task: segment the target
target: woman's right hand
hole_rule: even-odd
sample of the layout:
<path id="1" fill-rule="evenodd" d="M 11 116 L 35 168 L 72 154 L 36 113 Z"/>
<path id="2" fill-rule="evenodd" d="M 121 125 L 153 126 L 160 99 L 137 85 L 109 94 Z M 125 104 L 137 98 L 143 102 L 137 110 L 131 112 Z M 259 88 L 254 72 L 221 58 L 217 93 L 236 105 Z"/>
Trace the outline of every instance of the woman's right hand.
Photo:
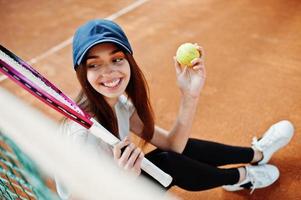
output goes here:
<path id="1" fill-rule="evenodd" d="M 140 175 L 141 171 L 141 163 L 144 157 L 144 153 L 142 152 L 140 148 L 136 147 L 134 143 L 131 143 L 128 137 L 126 137 L 126 138 L 115 145 L 113 149 L 114 160 L 117 162 L 118 166 L 122 168 L 127 171 L 129 171 L 136 175 L 136 176 Z M 125 148 L 122 153 L 122 149 L 124 148 L 125 146 Z"/>
<path id="2" fill-rule="evenodd" d="M 198 98 L 203 87 L 205 83 L 206 77 L 206 71 L 204 61 L 204 52 L 203 48 L 196 44 L 194 44 L 201 55 L 201 57 L 193 59 L 191 65 L 193 66 L 189 67 L 185 66 L 186 67 L 181 67 L 180 63 L 176 60 L 176 57 L 174 57 L 174 61 L 176 72 L 178 85 L 183 95 L 189 97 Z"/>

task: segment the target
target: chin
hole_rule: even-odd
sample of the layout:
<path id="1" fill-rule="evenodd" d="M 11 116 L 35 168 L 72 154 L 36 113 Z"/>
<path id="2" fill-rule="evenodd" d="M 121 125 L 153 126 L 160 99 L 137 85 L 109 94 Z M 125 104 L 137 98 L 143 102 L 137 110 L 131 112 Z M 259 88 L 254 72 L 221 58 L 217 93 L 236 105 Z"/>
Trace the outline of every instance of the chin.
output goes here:
<path id="1" fill-rule="evenodd" d="M 109 98 L 117 98 L 125 92 L 124 90 L 119 92 L 114 93 L 104 92 L 101 93 L 104 97 Z"/>

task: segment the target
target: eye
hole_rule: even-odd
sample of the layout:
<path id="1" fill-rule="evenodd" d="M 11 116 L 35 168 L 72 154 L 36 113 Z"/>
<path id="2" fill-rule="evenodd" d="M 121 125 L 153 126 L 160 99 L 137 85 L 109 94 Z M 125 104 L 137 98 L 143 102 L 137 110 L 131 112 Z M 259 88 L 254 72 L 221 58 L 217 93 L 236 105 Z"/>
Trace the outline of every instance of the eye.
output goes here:
<path id="1" fill-rule="evenodd" d="M 93 64 L 89 64 L 88 66 L 87 64 L 87 68 L 92 69 L 92 68 L 96 68 L 97 65 Z"/>
<path id="2" fill-rule="evenodd" d="M 117 58 L 113 59 L 114 64 L 115 63 L 119 63 L 123 61 L 125 59 L 121 57 L 119 58 Z"/>
<path id="3" fill-rule="evenodd" d="M 87 68 L 91 70 L 96 70 L 102 66 L 99 64 L 89 64 L 88 63 Z"/>

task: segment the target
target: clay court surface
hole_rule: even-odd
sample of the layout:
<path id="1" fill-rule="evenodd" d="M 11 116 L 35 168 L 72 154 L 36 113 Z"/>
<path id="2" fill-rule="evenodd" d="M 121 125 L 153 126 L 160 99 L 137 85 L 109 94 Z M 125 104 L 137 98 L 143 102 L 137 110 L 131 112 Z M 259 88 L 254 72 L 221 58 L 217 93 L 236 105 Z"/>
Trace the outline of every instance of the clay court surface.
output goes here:
<path id="1" fill-rule="evenodd" d="M 152 103 L 155 111 L 157 124 L 168 129 L 173 124 L 178 110 L 179 98 L 172 58 L 178 46 L 184 42 L 196 42 L 205 48 L 206 55 L 207 81 L 202 93 L 193 126 L 192 137 L 212 140 L 235 145 L 250 145 L 253 136 L 261 136 L 268 127 L 279 120 L 288 119 L 295 124 L 295 135 L 290 144 L 275 155 L 270 162 L 279 168 L 281 175 L 279 180 L 269 188 L 254 191 L 251 196 L 248 191 L 233 193 L 224 191 L 220 188 L 198 192 L 189 192 L 173 187 L 170 192 L 185 200 L 202 199 L 229 199 L 233 200 L 248 199 L 301 199 L 300 151 L 301 147 L 301 57 L 301 0 L 235 0 L 231 1 L 221 0 L 150 0 L 114 19 L 125 29 L 134 50 L 134 55 L 145 74 L 149 84 Z M 34 67 L 70 96 L 75 97 L 79 89 L 72 66 L 71 45 L 68 41 L 78 26 L 92 18 L 105 18 L 136 2 L 131 0 L 97 1 L 81 1 L 77 0 L 45 1 L 30 0 L 24 1 L 13 0 L 9 1 L 0 0 L 0 13 L 1 17 L 0 30 L 0 43 L 14 52 L 26 61 L 32 61 Z M 3 79 L 0 85 L 44 112 L 56 121 L 62 116 L 53 111 L 8 79 Z M 64 46 L 56 46 L 65 41 Z M 54 52 L 52 47 L 58 47 Z"/>

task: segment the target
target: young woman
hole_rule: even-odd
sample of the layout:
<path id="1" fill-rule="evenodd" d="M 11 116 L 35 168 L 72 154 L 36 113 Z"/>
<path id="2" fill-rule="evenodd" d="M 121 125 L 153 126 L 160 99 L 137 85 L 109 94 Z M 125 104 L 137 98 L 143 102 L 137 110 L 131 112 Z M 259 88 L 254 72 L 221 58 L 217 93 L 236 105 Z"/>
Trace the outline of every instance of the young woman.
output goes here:
<path id="1" fill-rule="evenodd" d="M 74 68 L 82 88 L 78 97 L 78 104 L 89 113 L 113 134 L 120 138 L 121 142 L 112 149 L 99 139 L 95 137 L 85 129 L 73 122 L 66 122 L 68 133 L 73 139 L 81 141 L 83 145 L 90 145 L 101 154 L 105 151 L 112 155 L 117 164 L 123 169 L 134 172 L 137 176 L 141 174 L 140 166 L 142 158 L 146 157 L 164 171 L 173 177 L 173 182 L 169 187 L 176 185 L 186 190 L 197 191 L 223 186 L 226 190 L 235 191 L 247 188 L 255 189 L 269 186 L 279 178 L 279 171 L 275 166 L 267 164 L 273 154 L 288 143 L 293 135 L 293 125 L 288 121 L 282 121 L 275 124 L 266 132 L 260 140 L 255 139 L 250 147 L 231 146 L 219 143 L 189 138 L 192 124 L 200 93 L 204 85 L 206 77 L 206 72 L 203 58 L 198 58 L 192 61 L 193 68 L 182 67 L 174 60 L 178 86 L 181 92 L 181 100 L 178 115 L 171 130 L 165 130 L 155 125 L 153 113 L 149 98 L 147 84 L 141 70 L 134 59 L 132 49 L 128 40 L 121 27 L 112 21 L 106 20 L 92 20 L 80 27 L 75 34 L 73 42 L 73 50 Z M 131 131 L 143 140 L 158 148 L 145 155 L 142 151 L 131 142 L 128 135 Z M 250 163 L 259 165 L 247 165 L 243 167 L 225 169 L 217 166 L 239 163 Z M 201 47 L 196 45 L 199 51 L 203 51 Z M 125 150 L 121 153 L 123 146 Z"/>

